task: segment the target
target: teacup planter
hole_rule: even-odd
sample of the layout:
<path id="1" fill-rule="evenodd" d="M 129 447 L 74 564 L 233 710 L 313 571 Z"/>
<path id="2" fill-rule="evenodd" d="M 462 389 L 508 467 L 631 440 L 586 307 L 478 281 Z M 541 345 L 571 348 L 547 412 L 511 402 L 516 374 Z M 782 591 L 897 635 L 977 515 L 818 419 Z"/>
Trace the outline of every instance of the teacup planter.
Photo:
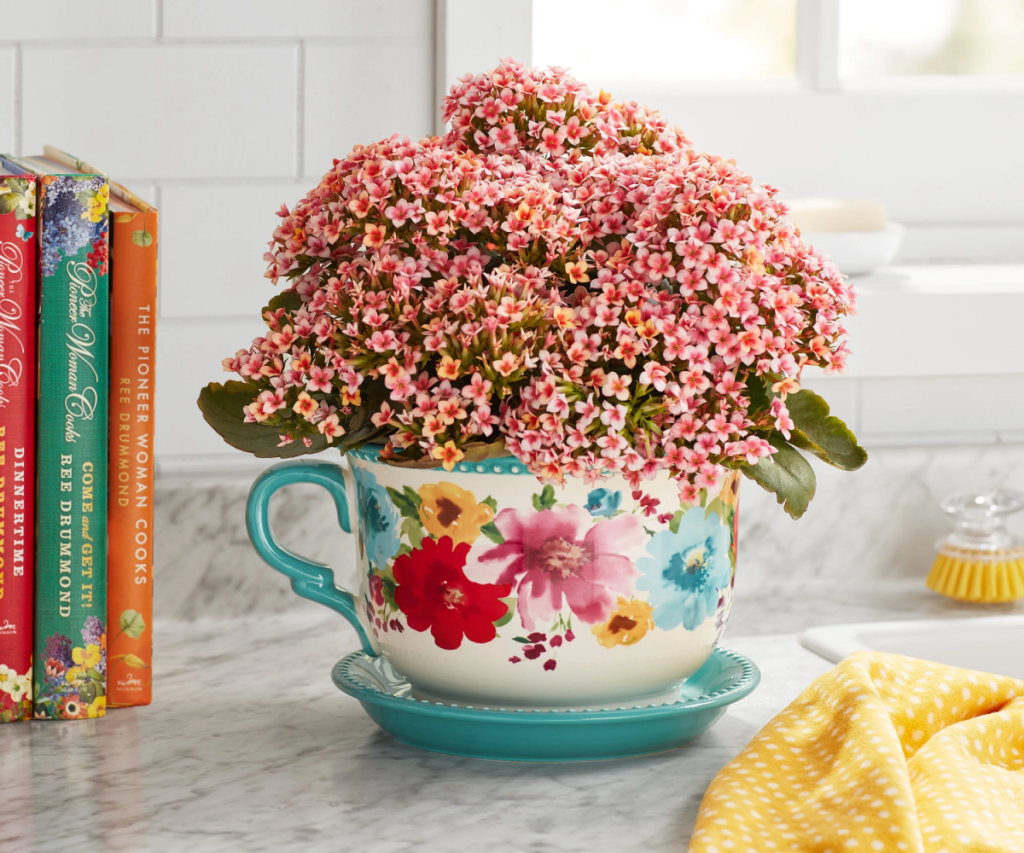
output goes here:
<path id="1" fill-rule="evenodd" d="M 863 465 L 867 455 L 822 399 L 801 385 L 805 371 L 843 372 L 849 354 L 844 318 L 855 311 L 856 293 L 832 262 L 803 240 L 778 189 L 758 184 L 735 163 L 701 151 L 653 109 L 592 92 L 560 68 L 532 69 L 506 59 L 490 72 L 463 75 L 442 103 L 446 134 L 417 141 L 398 135 L 352 148 L 291 209 L 283 205 L 266 254 L 268 279 L 287 283 L 262 312 L 266 332 L 221 362 L 237 379 L 204 387 L 198 401 L 207 420 L 231 445 L 261 457 L 290 459 L 336 448 L 350 460 L 350 474 L 327 462 L 278 465 L 256 483 L 249 507 L 250 534 L 269 563 L 291 576 L 296 592 L 340 610 L 358 629 L 364 646 L 335 667 L 334 681 L 399 740 L 457 753 L 525 758 L 622 756 L 684 743 L 757 682 L 754 665 L 716 647 L 731 606 L 738 478 L 744 476 L 771 492 L 794 519 L 806 511 L 816 485 L 806 453 L 847 471 Z M 298 481 L 318 482 L 332 493 L 343 526 L 356 528 L 361 588 L 339 591 L 328 569 L 281 550 L 268 529 L 267 501 L 276 487 Z M 623 730 L 597 737 L 581 706 Z M 582 740 L 574 753 L 566 730 Z"/>
<path id="2" fill-rule="evenodd" d="M 563 487 L 543 486 L 512 456 L 456 465 L 451 473 L 442 469 L 410 470 L 376 462 L 377 447 L 349 453 L 351 476 L 330 462 L 284 463 L 268 470 L 253 486 L 248 513 L 250 536 L 267 563 L 293 578 L 296 593 L 338 609 L 356 627 L 366 653 L 383 655 L 423 698 L 506 707 L 579 707 L 627 701 L 651 701 L 671 690 L 706 663 L 722 633 L 729 614 L 735 570 L 738 474 L 731 471 L 699 506 L 680 505 L 677 485 L 664 474 L 635 493 L 621 477 L 592 486 L 572 479 Z M 350 593 L 335 589 L 330 570 L 286 553 L 273 539 L 268 522 L 268 502 L 279 486 L 314 481 L 331 489 L 344 528 L 356 534 L 360 587 Z"/>

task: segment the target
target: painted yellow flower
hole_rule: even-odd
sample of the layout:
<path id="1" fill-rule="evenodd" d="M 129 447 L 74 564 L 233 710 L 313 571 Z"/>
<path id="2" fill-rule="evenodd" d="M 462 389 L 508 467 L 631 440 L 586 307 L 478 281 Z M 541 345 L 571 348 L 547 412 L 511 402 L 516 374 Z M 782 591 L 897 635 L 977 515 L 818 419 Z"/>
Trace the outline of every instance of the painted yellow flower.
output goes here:
<path id="1" fill-rule="evenodd" d="M 105 716 L 106 704 L 105 696 L 99 696 L 92 703 L 88 705 L 87 712 L 87 716 L 90 718 Z"/>
<path id="2" fill-rule="evenodd" d="M 89 197 L 87 201 L 87 210 L 82 213 L 81 218 L 88 218 L 90 222 L 97 223 L 101 221 L 106 214 L 109 197 L 108 190 L 105 186 L 93 196 Z"/>
<path id="3" fill-rule="evenodd" d="M 488 505 L 478 502 L 472 493 L 449 482 L 423 485 L 418 491 L 421 501 L 418 512 L 424 528 L 436 539 L 449 535 L 455 544 L 472 543 L 480 536 L 482 526 L 493 520 L 495 511 Z"/>
<path id="4" fill-rule="evenodd" d="M 738 507 L 738 495 L 740 475 L 739 471 L 731 471 L 724 479 L 719 496 L 723 504 L 733 507 L 734 509 Z"/>
<path id="5" fill-rule="evenodd" d="M 653 608 L 646 602 L 641 600 L 629 600 L 619 595 L 618 600 L 618 608 L 605 623 L 594 625 L 591 630 L 601 644 L 607 648 L 611 648 L 617 645 L 633 645 L 645 636 L 655 625 L 651 616 Z"/>
<path id="6" fill-rule="evenodd" d="M 95 644 L 88 644 L 84 649 L 76 647 L 72 651 L 72 656 L 73 660 L 76 665 L 68 669 L 65 677 L 67 682 L 74 682 L 89 669 L 95 668 L 100 662 L 102 658 L 100 646 Z"/>

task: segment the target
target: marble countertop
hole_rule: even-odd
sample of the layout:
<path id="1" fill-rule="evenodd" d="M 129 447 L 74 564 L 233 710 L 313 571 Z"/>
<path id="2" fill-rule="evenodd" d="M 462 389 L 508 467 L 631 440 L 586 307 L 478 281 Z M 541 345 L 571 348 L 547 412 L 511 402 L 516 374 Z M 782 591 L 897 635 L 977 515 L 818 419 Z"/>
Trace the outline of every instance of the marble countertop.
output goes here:
<path id="1" fill-rule="evenodd" d="M 633 849 L 684 850 L 706 785 L 763 725 L 830 665 L 798 646 L 795 634 L 729 638 L 726 645 L 754 658 L 762 670 L 762 683 L 752 695 L 734 705 L 712 730 L 686 748 L 640 758 L 582 764 L 521 764 L 476 760 L 422 752 L 393 742 L 370 721 L 356 701 L 334 689 L 328 675 L 333 663 L 357 644 L 352 630 L 331 612 L 313 610 L 267 617 L 156 624 L 158 678 L 152 707 L 113 710 L 103 719 L 62 723 L 36 722 L 0 727 L 0 849 L 15 851 L 196 851 L 312 851 L 346 849 L 369 853 L 488 851 L 496 853 Z"/>

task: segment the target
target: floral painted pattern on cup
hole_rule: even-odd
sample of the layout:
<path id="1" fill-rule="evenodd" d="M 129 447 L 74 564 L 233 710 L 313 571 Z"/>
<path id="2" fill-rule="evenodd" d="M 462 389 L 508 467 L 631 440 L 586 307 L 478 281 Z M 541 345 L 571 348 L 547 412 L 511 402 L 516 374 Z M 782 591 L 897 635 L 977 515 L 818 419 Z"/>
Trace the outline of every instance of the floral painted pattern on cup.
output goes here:
<path id="1" fill-rule="evenodd" d="M 694 630 L 711 617 L 725 623 L 721 608 L 733 577 L 735 488 L 732 484 L 708 504 L 661 514 L 653 530 L 645 502 L 624 506 L 623 491 L 603 487 L 590 490 L 583 506 L 560 502 L 550 485 L 532 495 L 530 507 L 502 507 L 494 495 L 481 496 L 447 479 L 424 483 L 417 488 L 382 487 L 368 469 L 355 465 L 360 524 L 369 570 L 364 608 L 377 638 L 397 632 L 429 633 L 438 648 L 455 651 L 465 643 L 489 644 L 511 631 L 520 648 L 508 658 L 512 664 L 539 660 L 547 672 L 556 670 L 558 649 L 577 639 L 572 622 L 585 626 L 585 636 L 607 649 L 635 646 L 653 631 Z"/>
<path id="2" fill-rule="evenodd" d="M 705 663 L 722 634 L 732 601 L 737 493 L 732 479 L 710 483 L 693 504 L 681 504 L 678 484 L 665 474 L 645 482 L 642 492 L 616 476 L 589 485 L 581 481 L 542 485 L 514 458 L 466 464 L 453 471 L 401 468 L 380 462 L 371 449 L 351 457 L 351 477 L 329 463 L 284 463 L 256 482 L 247 520 L 258 548 L 270 564 L 292 577 L 296 592 L 335 608 L 354 623 L 366 653 L 382 655 L 424 698 L 500 707 L 570 707 L 664 695 Z M 360 582 L 358 590 L 339 590 L 327 568 L 307 561 L 298 573 L 294 556 L 275 549 L 267 533 L 269 496 L 278 485 L 305 480 L 332 490 L 342 523 L 356 532 Z"/>

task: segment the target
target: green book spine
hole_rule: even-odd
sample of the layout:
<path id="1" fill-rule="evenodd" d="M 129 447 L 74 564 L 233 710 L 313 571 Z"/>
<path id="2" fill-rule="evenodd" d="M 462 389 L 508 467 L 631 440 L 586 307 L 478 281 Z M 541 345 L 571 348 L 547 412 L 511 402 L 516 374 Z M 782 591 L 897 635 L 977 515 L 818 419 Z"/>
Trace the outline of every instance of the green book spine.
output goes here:
<path id="1" fill-rule="evenodd" d="M 41 179 L 38 220 L 40 262 L 39 395 L 37 410 L 37 552 L 35 626 L 35 718 L 70 719 L 103 716 L 106 705 L 106 639 L 107 465 L 109 310 L 108 261 L 108 182 L 104 176 L 50 174 Z"/>

